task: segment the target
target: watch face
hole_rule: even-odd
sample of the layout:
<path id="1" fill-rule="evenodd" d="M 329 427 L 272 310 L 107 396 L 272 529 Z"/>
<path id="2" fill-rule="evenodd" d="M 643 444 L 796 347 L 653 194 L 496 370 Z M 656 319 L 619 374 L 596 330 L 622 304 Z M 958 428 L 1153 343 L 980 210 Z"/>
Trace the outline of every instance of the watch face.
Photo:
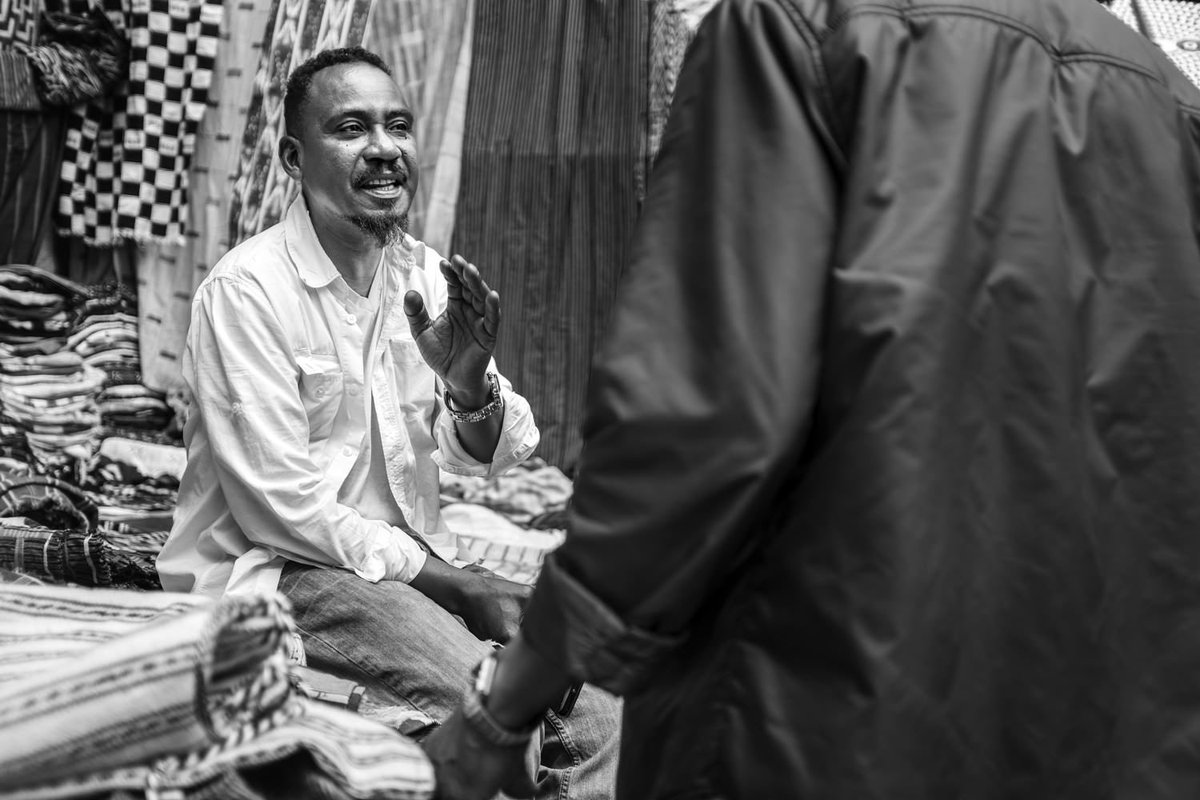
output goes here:
<path id="1" fill-rule="evenodd" d="M 485 697 L 489 694 L 493 682 L 497 664 L 497 657 L 494 651 L 485 656 L 476 668 L 476 672 L 474 688 L 476 692 Z"/>

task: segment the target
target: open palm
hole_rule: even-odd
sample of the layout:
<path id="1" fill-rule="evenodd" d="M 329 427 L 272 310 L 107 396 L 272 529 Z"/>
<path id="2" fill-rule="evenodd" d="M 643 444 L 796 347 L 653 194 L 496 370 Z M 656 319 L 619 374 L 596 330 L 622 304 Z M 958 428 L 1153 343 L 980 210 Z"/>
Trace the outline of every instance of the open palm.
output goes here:
<path id="1" fill-rule="evenodd" d="M 487 286 L 476 267 L 456 254 L 450 261 L 443 260 L 440 267 L 448 285 L 448 301 L 446 309 L 435 319 L 430 318 L 422 297 L 418 292 L 410 291 L 405 295 L 404 305 L 410 328 L 423 359 L 440 378 L 456 399 L 487 397 L 486 370 L 495 348 L 500 321 L 499 295 Z"/>

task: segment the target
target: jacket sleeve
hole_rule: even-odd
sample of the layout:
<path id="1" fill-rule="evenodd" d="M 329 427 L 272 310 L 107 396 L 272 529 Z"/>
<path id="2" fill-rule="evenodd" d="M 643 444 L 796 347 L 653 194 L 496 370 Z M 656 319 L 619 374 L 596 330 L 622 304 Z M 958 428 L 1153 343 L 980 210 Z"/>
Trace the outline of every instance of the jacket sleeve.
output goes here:
<path id="1" fill-rule="evenodd" d="M 754 548 L 806 442 L 821 362 L 822 299 L 834 244 L 838 158 L 815 92 L 815 52 L 800 21 L 774 2 L 725 2 L 709 13 L 687 55 L 610 329 L 592 373 L 580 460 L 565 542 L 545 563 L 522 632 L 533 647 L 573 676 L 622 694 L 636 685 L 640 675 L 686 635 L 699 606 L 714 594 L 736 560 Z"/>
<path id="2" fill-rule="evenodd" d="M 193 365 L 190 388 L 206 426 L 221 487 L 231 513 L 248 540 L 273 552 L 299 562 L 348 569 L 373 582 L 383 579 L 410 581 L 424 565 L 426 554 L 411 537 L 381 521 L 364 519 L 356 510 L 338 502 L 338 490 L 309 455 L 309 423 L 299 391 L 297 370 L 283 330 L 262 288 L 252 283 L 226 276 L 202 287 L 195 298 L 188 344 Z"/>

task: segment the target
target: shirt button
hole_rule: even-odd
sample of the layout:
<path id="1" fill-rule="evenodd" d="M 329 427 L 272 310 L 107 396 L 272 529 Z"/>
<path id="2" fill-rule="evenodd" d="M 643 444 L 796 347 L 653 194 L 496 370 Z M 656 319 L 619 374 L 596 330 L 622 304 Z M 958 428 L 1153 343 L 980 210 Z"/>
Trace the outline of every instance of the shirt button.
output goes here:
<path id="1" fill-rule="evenodd" d="M 358 318 L 353 314 L 347 314 L 345 319 L 348 324 L 355 324 Z"/>
<path id="2" fill-rule="evenodd" d="M 351 385 L 347 390 L 349 395 L 353 397 L 358 396 L 360 392 L 359 387 L 355 385 Z"/>
<path id="3" fill-rule="evenodd" d="M 349 446 L 345 446 L 343 449 L 342 454 L 347 457 L 353 455 L 353 448 Z"/>

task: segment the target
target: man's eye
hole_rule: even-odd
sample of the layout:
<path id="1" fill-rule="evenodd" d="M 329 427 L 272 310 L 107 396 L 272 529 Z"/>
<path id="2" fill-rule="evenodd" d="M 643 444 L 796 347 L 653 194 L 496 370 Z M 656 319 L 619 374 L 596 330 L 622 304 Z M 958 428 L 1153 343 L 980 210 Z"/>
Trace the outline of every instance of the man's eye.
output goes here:
<path id="1" fill-rule="evenodd" d="M 409 122 L 401 120 L 391 123 L 390 130 L 394 133 L 406 134 L 410 132 L 411 126 Z"/>
<path id="2" fill-rule="evenodd" d="M 342 126 L 339 130 L 344 133 L 348 133 L 353 134 L 363 132 L 363 127 L 356 123 L 350 123 Z"/>

